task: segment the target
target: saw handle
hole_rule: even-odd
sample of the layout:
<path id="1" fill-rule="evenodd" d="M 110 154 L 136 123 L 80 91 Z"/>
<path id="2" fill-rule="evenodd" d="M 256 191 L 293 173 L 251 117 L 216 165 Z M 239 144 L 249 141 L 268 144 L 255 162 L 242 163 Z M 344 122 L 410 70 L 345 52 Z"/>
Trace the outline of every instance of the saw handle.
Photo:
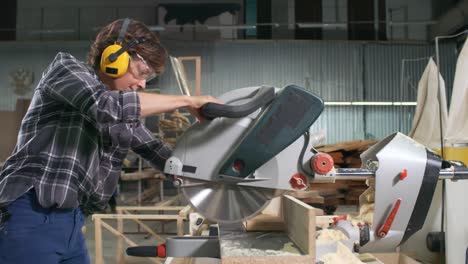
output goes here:
<path id="1" fill-rule="evenodd" d="M 211 102 L 206 104 L 201 107 L 200 112 L 203 117 L 208 120 L 212 120 L 218 117 L 237 118 L 244 117 L 252 113 L 261 107 L 267 104 L 272 101 L 275 97 L 275 89 L 272 87 L 261 87 L 254 92 L 252 98 L 247 102 L 243 104 L 237 105 L 222 104 L 212 103 Z"/>

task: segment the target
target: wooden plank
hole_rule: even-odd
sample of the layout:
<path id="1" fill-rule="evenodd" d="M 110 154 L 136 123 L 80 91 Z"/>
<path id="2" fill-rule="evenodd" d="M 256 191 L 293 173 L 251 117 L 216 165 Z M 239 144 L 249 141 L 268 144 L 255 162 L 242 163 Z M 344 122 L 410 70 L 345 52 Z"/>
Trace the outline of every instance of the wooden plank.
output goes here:
<path id="1" fill-rule="evenodd" d="M 184 64 L 182 62 L 180 63 L 181 75 L 183 76 L 180 76 L 184 79 L 187 86 L 187 88 L 190 94 L 188 95 L 190 96 L 194 95 L 193 94 L 191 86 L 189 84 L 185 68 Z M 179 57 L 179 60 L 180 61 L 183 61 L 181 60 L 180 59 Z"/>
<path id="2" fill-rule="evenodd" d="M 324 197 L 320 196 L 315 196 L 317 197 L 312 197 L 300 199 L 302 201 L 308 204 L 313 204 L 311 203 L 319 204 L 323 204 L 324 202 Z"/>
<path id="3" fill-rule="evenodd" d="M 180 63 L 183 75 L 182 77 L 185 79 L 188 85 L 188 81 L 184 65 L 183 64 L 184 61 L 195 61 L 195 94 L 193 94 L 197 96 L 201 95 L 201 57 L 199 56 L 188 56 L 184 57 L 179 57 L 177 58 Z M 189 86 L 190 91 L 190 95 L 193 95 L 192 92 L 191 88 Z"/>
<path id="4" fill-rule="evenodd" d="M 366 140 L 362 141 L 351 144 L 348 145 L 343 148 L 346 151 L 356 150 L 364 148 L 368 149 L 367 148 L 370 146 L 376 143 L 378 141 L 370 140 Z"/>
<path id="5" fill-rule="evenodd" d="M 125 257 L 123 247 L 123 238 L 120 236 L 118 236 L 117 241 L 117 250 L 116 255 L 117 253 L 117 264 L 124 264 L 125 262 Z M 123 234 L 123 221 L 122 219 L 118 219 L 117 222 L 117 229 L 120 234 Z"/>
<path id="6" fill-rule="evenodd" d="M 282 218 L 281 217 L 276 215 L 260 214 L 251 219 L 246 221 L 244 224 L 246 231 L 284 231 L 286 228 L 285 224 Z"/>
<path id="7" fill-rule="evenodd" d="M 270 202 L 264 209 L 262 212 L 262 214 L 266 214 L 271 215 L 280 216 L 281 210 L 281 197 L 274 197 Z"/>
<path id="8" fill-rule="evenodd" d="M 366 148 L 376 143 L 378 141 L 370 140 L 359 140 L 357 141 L 350 141 L 342 142 L 335 144 L 326 145 L 315 148 L 320 152 L 325 152 L 327 153 L 339 151 L 351 151 Z"/>
<path id="9" fill-rule="evenodd" d="M 306 198 L 315 197 L 319 195 L 319 193 L 315 190 L 309 190 L 305 191 L 292 191 L 287 193 L 287 195 L 289 195 L 298 199 L 302 199 Z"/>
<path id="10" fill-rule="evenodd" d="M 284 195 L 282 200 L 283 204 L 283 209 L 282 214 L 283 218 L 286 223 L 287 231 L 288 235 L 304 253 L 310 255 L 315 260 L 315 212 L 314 208 L 299 200 L 293 197 L 286 195 Z"/>
<path id="11" fill-rule="evenodd" d="M 344 156 L 342 152 L 332 152 L 328 153 L 332 158 L 335 164 L 336 163 L 342 163 L 344 162 L 343 159 Z"/>
<path id="12" fill-rule="evenodd" d="M 183 222 L 183 218 L 179 217 L 177 219 L 177 236 L 183 236 L 184 230 Z"/>
<path id="13" fill-rule="evenodd" d="M 117 211 L 122 210 L 133 211 L 131 210 L 138 211 L 180 211 L 187 207 L 185 206 L 117 206 L 116 209 Z"/>
<path id="14" fill-rule="evenodd" d="M 195 94 L 196 96 L 200 96 L 201 94 L 201 59 L 200 57 L 196 57 L 195 62 L 196 62 L 195 77 Z"/>
<path id="15" fill-rule="evenodd" d="M 323 209 L 315 208 L 314 207 L 315 213 L 316 216 L 320 216 L 324 215 L 324 213 Z"/>
<path id="16" fill-rule="evenodd" d="M 110 214 L 93 214 L 92 218 L 95 219 L 99 218 L 102 219 L 131 219 L 150 220 L 176 220 L 180 218 L 180 216 L 178 215 L 130 215 Z"/>
<path id="17" fill-rule="evenodd" d="M 98 264 L 103 264 L 104 262 L 103 258 L 102 245 L 102 233 L 101 224 L 102 222 L 100 218 L 99 217 L 95 218 L 93 216 L 95 231 L 95 263 Z"/>

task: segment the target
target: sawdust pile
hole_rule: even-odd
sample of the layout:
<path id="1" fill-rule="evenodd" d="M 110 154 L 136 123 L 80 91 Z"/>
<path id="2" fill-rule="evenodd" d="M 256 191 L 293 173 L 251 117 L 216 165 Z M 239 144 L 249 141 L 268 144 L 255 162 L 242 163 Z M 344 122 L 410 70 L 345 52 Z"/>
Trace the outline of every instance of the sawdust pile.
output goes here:
<path id="1" fill-rule="evenodd" d="M 331 229 L 324 229 L 317 232 L 318 233 L 316 239 L 318 241 L 334 241 L 345 240 L 349 239 L 344 233 L 339 230 Z"/>
<path id="2" fill-rule="evenodd" d="M 289 251 L 281 250 L 271 250 L 269 249 L 265 250 L 253 248 L 246 248 L 244 243 L 239 240 L 237 241 L 227 240 L 225 241 L 221 241 L 221 247 L 223 250 L 223 256 L 280 256 L 278 255 L 285 256 L 298 256 L 302 255 L 299 252 L 295 253 Z"/>
<path id="3" fill-rule="evenodd" d="M 373 222 L 373 219 L 375 207 L 375 179 L 367 179 L 366 184 L 370 187 L 360 196 L 360 200 L 359 215 L 357 216 L 347 215 L 349 221 L 350 220 L 354 226 L 361 224 L 367 224 L 371 226 Z"/>

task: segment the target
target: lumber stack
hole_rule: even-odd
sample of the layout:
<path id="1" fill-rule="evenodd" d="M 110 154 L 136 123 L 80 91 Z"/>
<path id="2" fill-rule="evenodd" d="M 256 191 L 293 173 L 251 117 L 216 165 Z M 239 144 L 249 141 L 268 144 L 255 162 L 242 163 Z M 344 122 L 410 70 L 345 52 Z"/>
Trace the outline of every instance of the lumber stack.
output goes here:
<path id="1" fill-rule="evenodd" d="M 378 141 L 370 140 L 359 140 L 353 141 L 342 142 L 334 144 L 320 146 L 316 147 L 317 151 L 327 153 L 333 158 L 336 168 L 357 168 L 361 167 L 361 162 L 360 157 L 361 153 L 368 149 L 368 148 L 373 145 Z"/>
<path id="2" fill-rule="evenodd" d="M 318 193 L 323 199 L 323 207 L 321 207 L 325 212 L 327 214 L 333 214 L 334 210 L 340 205 L 358 205 L 359 201 L 359 196 L 368 188 L 364 180 L 340 180 L 333 183 L 311 183 L 309 189 Z M 316 147 L 317 151 L 329 154 L 334 159 L 335 168 L 361 168 L 361 162 L 360 155 L 366 150 L 377 142 L 373 140 L 358 140 L 356 141 L 350 141 Z"/>
<path id="3" fill-rule="evenodd" d="M 334 212 L 339 205 L 359 205 L 359 197 L 368 187 L 363 180 L 340 180 L 333 183 L 313 183 L 309 184 L 309 189 L 318 193 L 319 196 L 323 198 L 322 206 L 314 203 L 313 205 L 321 209 L 327 214 L 334 214 Z"/>

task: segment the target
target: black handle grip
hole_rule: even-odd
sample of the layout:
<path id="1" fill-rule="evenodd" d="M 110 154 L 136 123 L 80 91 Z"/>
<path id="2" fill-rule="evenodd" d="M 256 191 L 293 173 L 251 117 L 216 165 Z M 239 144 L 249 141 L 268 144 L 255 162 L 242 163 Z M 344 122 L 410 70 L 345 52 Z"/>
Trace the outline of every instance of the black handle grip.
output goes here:
<path id="1" fill-rule="evenodd" d="M 255 94 L 249 101 L 243 104 L 239 105 L 220 104 L 214 103 L 208 103 L 202 106 L 200 110 L 201 115 L 206 119 L 211 120 L 218 117 L 237 118 L 244 117 L 252 113 L 261 107 L 267 104 L 273 100 L 275 96 L 275 89 L 272 87 L 261 87 L 254 92 Z"/>
<path id="2" fill-rule="evenodd" d="M 157 246 L 137 246 L 133 247 L 130 247 L 126 249 L 126 253 L 128 256 L 145 257 L 158 257 Z"/>

